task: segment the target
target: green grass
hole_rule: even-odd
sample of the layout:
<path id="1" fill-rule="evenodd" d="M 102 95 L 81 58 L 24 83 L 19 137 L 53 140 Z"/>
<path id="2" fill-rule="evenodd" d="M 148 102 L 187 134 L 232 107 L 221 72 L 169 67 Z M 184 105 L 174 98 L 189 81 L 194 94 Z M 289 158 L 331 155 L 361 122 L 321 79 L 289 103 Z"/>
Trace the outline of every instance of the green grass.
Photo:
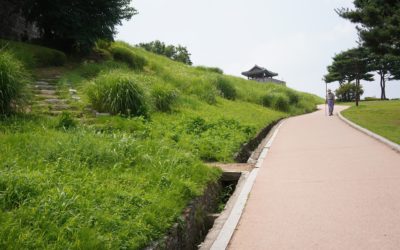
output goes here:
<path id="1" fill-rule="evenodd" d="M 41 46 L 34 45 L 18 42 L 0 39 L 0 49 L 2 48 L 12 52 L 16 58 L 20 60 L 24 63 L 26 67 L 31 68 L 41 67 L 56 66 L 60 66 L 65 64 L 67 60 L 66 56 L 63 52 L 53 49 L 46 48 Z"/>
<path id="2" fill-rule="evenodd" d="M 347 118 L 363 127 L 388 139 L 399 144 L 400 144 L 400 101 L 370 101 L 366 102 L 361 102 L 359 107 L 353 106 L 341 113 Z"/>
<path id="3" fill-rule="evenodd" d="M 17 60 L 11 53 L 4 51 L 0 51 L 0 115 L 6 115 L 16 111 L 18 109 L 18 105 L 24 98 L 23 90 L 25 86 L 28 79 L 28 74 L 20 61 Z"/>
<path id="4" fill-rule="evenodd" d="M 66 114 L 55 118 L 43 117 L 38 114 L 22 115 L 0 120 L 0 249 L 40 249 L 44 248 L 57 249 L 142 249 L 154 240 L 160 239 L 178 219 L 183 210 L 194 197 L 200 195 L 208 183 L 216 180 L 221 173 L 217 170 L 206 166 L 204 162 L 231 162 L 241 146 L 252 138 L 263 128 L 272 122 L 284 117 L 311 111 L 323 100 L 318 97 L 273 84 L 263 84 L 221 74 L 221 72 L 188 66 L 119 42 L 117 45 L 144 59 L 147 63 L 141 71 L 134 70 L 123 62 L 107 61 L 97 63 L 83 62 L 66 71 L 58 82 L 60 89 L 65 92 L 71 87 L 78 89 L 83 101 L 76 106 L 82 110 L 93 104 L 88 96 L 92 84 L 103 79 L 112 89 L 115 71 L 135 80 L 142 90 L 141 95 L 149 106 L 148 113 L 145 117 L 115 116 L 96 118 L 87 113 L 78 120 Z M 268 94 L 280 95 L 285 103 L 269 108 L 262 106 L 263 97 Z M 113 100 L 120 102 L 123 98 L 118 93 Z"/>

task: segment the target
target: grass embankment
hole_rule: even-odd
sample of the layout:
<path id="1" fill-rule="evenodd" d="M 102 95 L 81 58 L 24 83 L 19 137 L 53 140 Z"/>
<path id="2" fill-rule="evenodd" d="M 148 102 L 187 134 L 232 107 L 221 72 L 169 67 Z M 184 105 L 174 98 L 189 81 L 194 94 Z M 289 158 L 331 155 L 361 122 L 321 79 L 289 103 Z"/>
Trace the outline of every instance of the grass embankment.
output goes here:
<path id="1" fill-rule="evenodd" d="M 359 107 L 354 106 L 342 112 L 343 116 L 363 127 L 388 139 L 396 143 L 400 144 L 400 101 L 369 101 L 367 102 L 361 102 Z"/>
<path id="2" fill-rule="evenodd" d="M 231 162 L 242 144 L 255 136 L 257 132 L 271 122 L 280 118 L 313 110 L 315 104 L 322 101 L 317 97 L 272 84 L 261 84 L 219 74 L 203 68 L 195 68 L 119 43 L 112 45 L 124 47 L 137 57 L 142 57 L 144 64 L 132 64 L 129 57 L 126 63 L 112 60 L 96 63 L 84 63 L 65 73 L 58 82 L 61 92 L 71 86 L 78 89 L 83 101 L 76 104 L 81 111 L 82 120 L 72 119 L 65 115 L 61 117 L 49 117 L 36 113 L 3 118 L 0 123 L 0 249 L 50 248 L 61 249 L 77 248 L 100 249 L 142 249 L 154 240 L 160 239 L 177 220 L 182 211 L 193 197 L 200 195 L 207 184 L 219 177 L 220 171 L 206 166 L 203 162 L 212 161 Z M 120 109 L 121 114 L 143 114 L 142 118 L 123 115 L 96 118 L 84 110 L 88 104 L 113 113 Z M 121 87 L 133 95 L 121 94 Z M 137 103 L 133 97 L 138 95 L 141 101 Z M 107 87 L 105 93 L 96 91 Z M 115 58 L 123 61 L 126 55 Z M 126 108 L 126 103 L 133 104 Z"/>

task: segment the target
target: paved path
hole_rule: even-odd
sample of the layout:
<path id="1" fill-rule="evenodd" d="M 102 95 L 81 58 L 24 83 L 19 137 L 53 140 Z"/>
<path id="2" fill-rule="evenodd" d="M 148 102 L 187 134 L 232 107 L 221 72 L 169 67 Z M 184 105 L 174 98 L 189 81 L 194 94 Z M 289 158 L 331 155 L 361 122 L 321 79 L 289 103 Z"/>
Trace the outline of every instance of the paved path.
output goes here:
<path id="1" fill-rule="evenodd" d="M 257 249 L 400 249 L 400 155 L 379 142 L 352 128 L 340 120 L 337 116 L 325 117 L 323 110 L 314 113 L 289 119 L 283 124 L 259 173 L 238 227 L 230 242 L 229 249 L 251 250 Z"/>

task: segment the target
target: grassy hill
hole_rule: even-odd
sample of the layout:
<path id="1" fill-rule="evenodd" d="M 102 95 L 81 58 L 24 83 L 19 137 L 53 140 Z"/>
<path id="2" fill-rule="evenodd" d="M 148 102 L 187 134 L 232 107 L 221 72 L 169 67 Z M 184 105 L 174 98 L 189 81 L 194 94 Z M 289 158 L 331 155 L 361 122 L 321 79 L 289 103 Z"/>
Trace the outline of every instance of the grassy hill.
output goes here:
<path id="1" fill-rule="evenodd" d="M 203 67 L 191 67 L 145 51 L 121 42 L 115 43 L 109 48 L 101 48 L 105 60 L 99 61 L 68 62 L 64 67 L 37 69 L 41 66 L 57 65 L 59 63 L 42 64 L 31 51 L 41 54 L 48 49 L 30 45 L 8 42 L 11 51 L 30 68 L 33 78 L 42 79 L 56 74 L 60 76 L 56 81 L 56 93 L 67 101 L 71 108 L 70 114 L 64 113 L 59 116 L 48 116 L 45 108 L 33 108 L 31 112 L 0 118 L 0 223 L 0 249 L 50 248 L 61 249 L 73 248 L 108 249 L 140 249 L 163 236 L 176 221 L 190 200 L 201 194 L 208 183 L 218 179 L 221 172 L 205 165 L 208 161 L 231 162 L 242 144 L 254 137 L 263 127 L 280 118 L 311 111 L 322 101 L 318 97 L 273 84 L 263 84 L 220 74 Z M 76 90 L 81 99 L 74 101 L 68 93 L 71 88 Z M 93 116 L 93 110 L 115 114 L 110 116 Z M 35 63 L 29 63 L 30 58 L 34 58 Z"/>
<path id="2" fill-rule="evenodd" d="M 368 129 L 396 143 L 400 144 L 400 101 L 366 101 L 361 103 L 359 107 L 357 107 L 351 103 L 352 107 L 342 112 L 343 115 L 347 118 L 363 127 Z"/>

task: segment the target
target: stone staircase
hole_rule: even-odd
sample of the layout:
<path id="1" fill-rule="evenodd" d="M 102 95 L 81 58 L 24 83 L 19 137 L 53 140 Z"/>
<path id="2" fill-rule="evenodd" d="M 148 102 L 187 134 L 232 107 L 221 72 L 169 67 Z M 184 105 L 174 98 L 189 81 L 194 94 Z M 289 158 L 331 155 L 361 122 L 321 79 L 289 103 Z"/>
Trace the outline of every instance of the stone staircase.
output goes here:
<path id="1" fill-rule="evenodd" d="M 71 102 L 79 102 L 80 98 L 77 93 L 77 90 L 69 88 L 68 94 L 61 95 L 61 91 L 56 83 L 60 77 L 53 77 L 55 78 L 40 79 L 30 84 L 34 95 L 34 101 L 32 105 L 32 110 L 51 115 L 58 115 L 65 111 L 72 113 L 78 113 L 78 108 L 71 106 Z"/>

